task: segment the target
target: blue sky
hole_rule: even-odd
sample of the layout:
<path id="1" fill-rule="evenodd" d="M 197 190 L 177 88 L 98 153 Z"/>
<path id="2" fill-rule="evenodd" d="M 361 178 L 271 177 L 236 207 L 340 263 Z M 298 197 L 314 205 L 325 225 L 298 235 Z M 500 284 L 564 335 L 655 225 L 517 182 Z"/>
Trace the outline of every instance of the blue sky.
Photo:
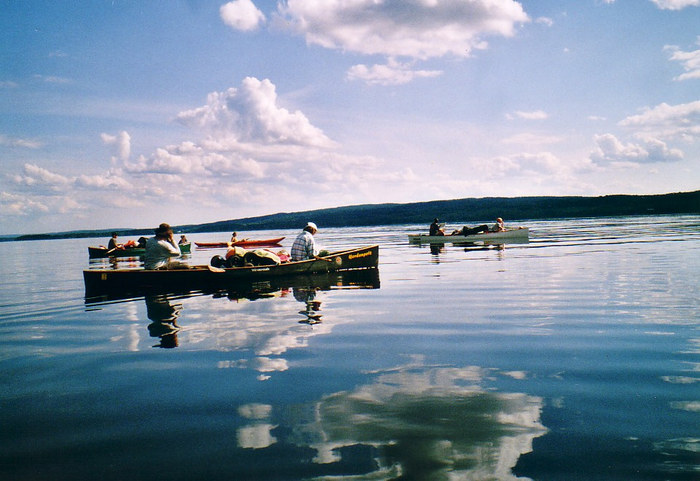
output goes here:
<path id="1" fill-rule="evenodd" d="M 700 189 L 700 0 L 396 0 L 74 1 L 0 1 L 0 235 L 72 230 L 186 224 L 344 205 L 491 196 L 647 194 Z"/>

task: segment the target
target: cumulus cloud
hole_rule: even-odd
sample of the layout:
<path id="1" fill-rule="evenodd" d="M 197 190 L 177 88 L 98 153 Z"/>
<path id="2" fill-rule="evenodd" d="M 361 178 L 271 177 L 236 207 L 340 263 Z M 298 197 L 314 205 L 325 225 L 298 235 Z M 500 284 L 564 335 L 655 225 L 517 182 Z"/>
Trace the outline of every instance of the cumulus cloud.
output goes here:
<path id="1" fill-rule="evenodd" d="M 115 150 L 116 158 L 122 161 L 125 161 L 129 159 L 131 151 L 131 136 L 125 131 L 121 131 L 116 136 L 104 133 L 101 134 L 102 141 L 107 145 L 113 146 Z"/>
<path id="2" fill-rule="evenodd" d="M 13 175 L 13 179 L 16 184 L 28 186 L 44 186 L 56 188 L 70 184 L 71 180 L 67 177 L 59 174 L 54 173 L 46 169 L 36 165 L 27 163 L 24 166 L 22 174 Z"/>
<path id="3" fill-rule="evenodd" d="M 318 195 L 326 194 L 341 197 L 343 188 L 356 191 L 371 175 L 373 180 L 377 180 L 375 167 L 379 160 L 365 156 L 354 156 L 337 152 L 338 145 L 330 139 L 300 111 L 292 112 L 279 106 L 274 84 L 269 81 L 246 77 L 240 87 L 208 94 L 206 105 L 180 113 L 177 120 L 198 134 L 197 140 L 184 140 L 177 144 L 157 148 L 154 152 L 120 164 L 127 174 L 141 178 L 159 176 L 159 185 L 172 186 L 180 181 L 177 190 L 211 189 L 211 185 L 220 184 L 223 178 L 234 190 L 246 190 L 249 199 L 269 196 L 268 185 L 275 185 L 276 191 L 290 199 L 300 196 L 300 186 L 312 186 Z"/>
<path id="4" fill-rule="evenodd" d="M 110 170 L 101 175 L 91 175 L 67 176 L 56 173 L 34 164 L 26 163 L 21 174 L 10 176 L 15 184 L 27 187 L 33 187 L 40 191 L 47 192 L 67 192 L 75 189 L 102 190 L 108 189 L 129 190 L 132 188 L 132 184 L 121 176 L 117 171 Z"/>
<path id="5" fill-rule="evenodd" d="M 417 78 L 429 78 L 441 75 L 443 71 L 419 70 L 413 70 L 410 64 L 400 63 L 391 58 L 386 65 L 374 65 L 370 67 L 361 64 L 351 67 L 348 72 L 347 76 L 349 80 L 361 80 L 371 85 L 398 85 L 408 83 Z"/>
<path id="6" fill-rule="evenodd" d="M 487 44 L 484 38 L 491 36 L 511 37 L 516 33 L 516 25 L 530 21 L 519 2 L 512 0 L 355 0 L 351 1 L 331 0 L 323 2 L 304 0 L 289 0 L 285 4 L 279 3 L 278 12 L 282 20 L 304 36 L 309 44 L 368 55 L 384 55 L 390 57 L 406 57 L 423 60 L 448 55 L 467 58 L 473 50 L 486 48 Z"/>
<path id="7" fill-rule="evenodd" d="M 236 0 L 226 3 L 220 7 L 220 14 L 221 18 L 225 24 L 237 30 L 246 31 L 250 31 L 255 30 L 266 21 L 265 15 L 255 6 L 251 0 Z"/>
<path id="8" fill-rule="evenodd" d="M 655 4 L 661 9 L 670 10 L 680 10 L 687 7 L 692 6 L 700 6 L 700 0 L 650 0 Z"/>
<path id="9" fill-rule="evenodd" d="M 681 150 L 669 148 L 663 141 L 656 139 L 650 139 L 642 144 L 624 143 L 612 134 L 605 134 L 594 136 L 596 147 L 590 156 L 592 161 L 598 164 L 631 163 L 645 163 L 670 162 L 682 160 L 683 156 Z"/>
<path id="10" fill-rule="evenodd" d="M 692 51 L 683 51 L 677 46 L 665 46 L 664 49 L 671 52 L 670 60 L 675 61 L 680 63 L 686 72 L 674 78 L 677 81 L 681 81 L 695 79 L 700 79 L 700 49 Z M 695 44 L 700 45 L 700 38 L 699 36 Z"/>
<path id="11" fill-rule="evenodd" d="M 223 92 L 213 92 L 208 95 L 207 104 L 201 107 L 180 113 L 176 119 L 184 125 L 201 130 L 210 137 L 233 140 L 242 143 L 315 146 L 320 147 L 332 147 L 333 143 L 323 133 L 319 128 L 313 126 L 305 115 L 299 111 L 291 112 L 277 105 L 277 96 L 274 84 L 266 79 L 262 81 L 251 77 L 244 79 L 240 88 L 230 88 Z"/>
<path id="12" fill-rule="evenodd" d="M 635 136 L 642 139 L 652 139 L 683 140 L 689 142 L 696 140 L 700 137 L 700 100 L 684 104 L 672 105 L 664 103 L 652 108 L 647 108 L 640 114 L 628 117 L 619 122 L 620 126 L 635 130 Z"/>

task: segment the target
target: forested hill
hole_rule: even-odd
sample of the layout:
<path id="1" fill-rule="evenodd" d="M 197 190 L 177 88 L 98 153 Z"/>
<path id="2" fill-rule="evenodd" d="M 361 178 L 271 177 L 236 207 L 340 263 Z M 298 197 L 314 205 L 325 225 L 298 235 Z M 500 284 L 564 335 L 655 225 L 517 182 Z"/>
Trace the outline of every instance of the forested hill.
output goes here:
<path id="1" fill-rule="evenodd" d="M 427 225 L 436 217 L 442 221 L 454 224 L 493 220 L 497 217 L 503 217 L 508 222 L 535 219 L 672 214 L 700 214 L 700 191 L 654 195 L 614 195 L 595 197 L 527 197 L 509 198 L 503 197 L 471 198 L 400 204 L 368 204 L 290 213 L 280 213 L 263 216 L 201 224 L 175 226 L 174 230 L 179 233 L 223 232 L 292 228 L 301 228 L 309 221 L 313 221 L 322 228 L 329 227 L 386 225 L 418 223 Z M 81 237 L 109 236 L 110 231 L 116 231 L 121 235 L 152 235 L 153 228 L 145 229 L 117 229 L 18 236 L 4 240 L 24 240 Z"/>

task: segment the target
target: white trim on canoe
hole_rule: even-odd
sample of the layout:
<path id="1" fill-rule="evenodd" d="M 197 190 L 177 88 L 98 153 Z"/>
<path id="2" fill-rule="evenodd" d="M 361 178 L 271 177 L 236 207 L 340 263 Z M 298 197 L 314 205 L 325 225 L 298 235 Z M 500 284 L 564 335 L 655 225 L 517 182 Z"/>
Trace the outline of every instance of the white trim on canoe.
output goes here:
<path id="1" fill-rule="evenodd" d="M 466 243 L 478 241 L 527 241 L 529 237 L 529 228 L 521 227 L 522 228 L 498 232 L 481 233 L 467 236 L 459 235 L 431 236 L 424 234 L 408 234 L 409 241 L 417 243 Z"/>

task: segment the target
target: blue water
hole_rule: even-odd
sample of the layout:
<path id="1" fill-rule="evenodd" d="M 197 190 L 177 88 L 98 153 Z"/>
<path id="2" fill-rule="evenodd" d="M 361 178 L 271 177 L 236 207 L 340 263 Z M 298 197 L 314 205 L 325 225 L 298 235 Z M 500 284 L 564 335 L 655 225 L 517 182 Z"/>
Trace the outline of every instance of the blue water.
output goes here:
<path id="1" fill-rule="evenodd" d="M 268 480 L 329 479 L 414 480 L 694 480 L 700 478 L 699 314 L 700 216 L 653 216 L 525 223 L 531 230 L 529 243 L 501 246 L 445 246 L 440 249 L 409 245 L 406 234 L 426 229 L 425 225 L 319 230 L 318 243 L 327 248 L 380 244 L 379 285 L 343 286 L 341 281 L 311 291 L 321 303 L 321 323 L 311 324 L 301 314 L 310 290 L 290 285 L 279 289 L 261 284 L 244 291 L 230 290 L 85 302 L 82 269 L 109 266 L 109 261 L 88 261 L 87 246 L 107 242 L 107 238 L 0 243 L 0 480 L 182 480 L 205 479 Z M 297 231 L 242 232 L 249 237 L 287 236 L 283 244 L 288 250 Z M 196 250 L 186 261 L 197 265 L 222 251 Z M 225 240 L 227 233 L 190 235 L 196 241 Z M 138 260 L 119 263 L 138 267 Z"/>

